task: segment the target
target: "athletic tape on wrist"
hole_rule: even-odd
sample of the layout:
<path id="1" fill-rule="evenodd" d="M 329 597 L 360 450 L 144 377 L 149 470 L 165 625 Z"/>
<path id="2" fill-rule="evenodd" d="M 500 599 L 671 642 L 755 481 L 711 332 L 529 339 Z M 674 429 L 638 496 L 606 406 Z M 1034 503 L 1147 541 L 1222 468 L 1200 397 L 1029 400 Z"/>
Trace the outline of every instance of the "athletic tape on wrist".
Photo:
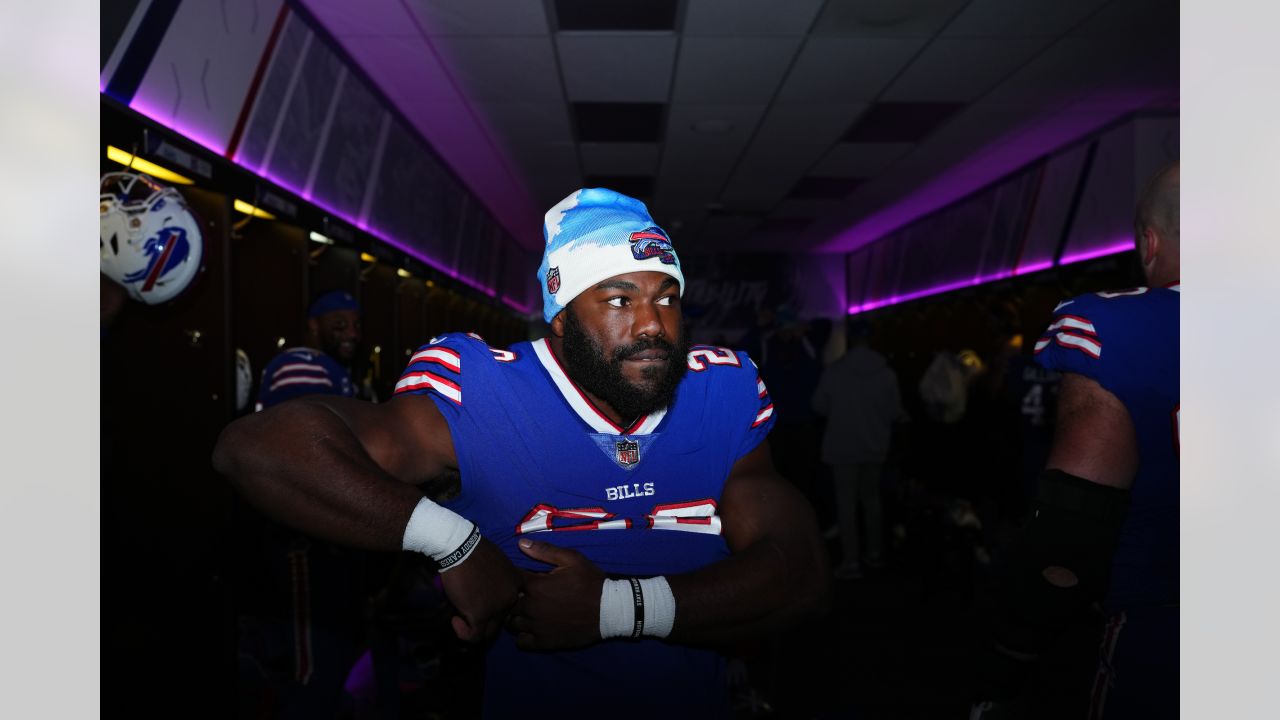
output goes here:
<path id="1" fill-rule="evenodd" d="M 403 550 L 425 553 L 434 559 L 441 572 L 459 566 L 473 552 L 481 537 L 477 526 L 462 516 L 438 505 L 427 498 L 421 498 L 406 526 L 402 542 Z"/>
<path id="2" fill-rule="evenodd" d="M 643 592 L 644 602 L 643 606 L 644 614 L 643 630 L 645 636 L 664 638 L 670 634 L 674 625 L 675 611 L 675 599 L 667 580 L 664 575 L 638 580 Z"/>
<path id="3" fill-rule="evenodd" d="M 644 636 L 666 638 L 674 625 L 675 601 L 668 582 L 663 576 L 643 579 L 629 578 L 621 580 L 605 580 L 602 587 L 599 628 L 602 639 L 621 637 L 637 638 Z"/>
<path id="4" fill-rule="evenodd" d="M 630 583 L 624 580 L 610 580 L 606 579 L 603 584 L 601 597 L 599 627 L 601 638 L 629 637 L 633 631 L 634 621 L 634 605 Z"/>

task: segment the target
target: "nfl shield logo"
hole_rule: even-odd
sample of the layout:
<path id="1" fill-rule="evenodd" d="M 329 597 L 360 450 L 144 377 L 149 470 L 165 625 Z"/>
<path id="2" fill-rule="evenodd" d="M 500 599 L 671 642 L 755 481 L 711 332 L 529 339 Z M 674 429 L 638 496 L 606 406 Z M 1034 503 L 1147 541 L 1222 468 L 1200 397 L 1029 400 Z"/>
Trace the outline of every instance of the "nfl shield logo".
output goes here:
<path id="1" fill-rule="evenodd" d="M 546 279 L 547 289 L 549 293 L 553 295 L 557 293 L 561 285 L 558 267 L 553 267 L 548 270 Z"/>
<path id="2" fill-rule="evenodd" d="M 628 467 L 634 465 L 639 462 L 639 447 L 637 442 L 625 440 L 615 442 L 615 459 L 621 466 Z"/>

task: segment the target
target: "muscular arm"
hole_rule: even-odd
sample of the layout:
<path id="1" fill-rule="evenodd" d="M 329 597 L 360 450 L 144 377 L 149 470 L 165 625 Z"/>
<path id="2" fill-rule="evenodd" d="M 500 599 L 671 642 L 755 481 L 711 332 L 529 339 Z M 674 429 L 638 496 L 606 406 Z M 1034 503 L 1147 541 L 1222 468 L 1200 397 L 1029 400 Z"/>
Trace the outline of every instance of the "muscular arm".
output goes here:
<path id="1" fill-rule="evenodd" d="M 1090 378 L 1074 373 L 1065 373 L 1059 392 L 1057 426 L 1047 466 L 1102 485 L 1129 490 L 1137 471 L 1139 458 L 1135 431 L 1128 410 L 1115 395 Z"/>
<path id="2" fill-rule="evenodd" d="M 1063 377 L 1059 398 L 1058 424 L 1046 470 L 1067 473 L 1068 478 L 1048 472 L 1041 477 L 1035 514 L 1027 525 L 1000 576 L 992 624 L 994 645 L 1002 654 L 1020 661 L 1033 660 L 1063 629 L 1067 621 L 1103 594 L 1127 499 L 1139 463 L 1135 430 L 1127 409 L 1117 397 L 1090 378 L 1070 372 Z"/>
<path id="3" fill-rule="evenodd" d="M 271 517 L 311 535 L 352 546 L 375 550 L 400 550 L 405 525 L 423 494 L 414 486 L 456 465 L 445 421 L 429 399 L 421 397 L 399 398 L 387 404 L 372 404 L 348 398 L 316 395 L 285 403 L 235 421 L 219 437 L 213 456 L 214 464 L 250 502 Z"/>
<path id="4" fill-rule="evenodd" d="M 748 635 L 775 630 L 802 619 L 825 612 L 829 602 L 829 581 L 825 556 L 812 509 L 802 495 L 774 469 L 766 440 L 736 463 L 722 493 L 720 511 L 724 536 L 733 555 L 695 572 L 667 577 L 676 599 L 676 617 L 670 640 L 694 644 L 732 642 Z"/>
<path id="5" fill-rule="evenodd" d="M 386 404 L 371 404 L 341 397 L 307 396 L 240 419 L 228 426 L 218 438 L 212 463 L 254 505 L 273 518 L 309 534 L 342 544 L 374 550 L 391 551 L 402 550 L 405 527 L 424 494 L 414 486 L 457 466 L 447 423 L 429 398 L 416 396 L 399 397 Z M 440 575 L 447 595 L 459 612 L 453 623 L 455 631 L 464 641 L 493 636 L 515 596 L 519 578 L 509 560 L 490 542 L 483 539 L 464 563 Z"/>
<path id="6" fill-rule="evenodd" d="M 723 535 L 733 555 L 696 571 L 667 577 L 675 602 L 675 621 L 668 640 L 688 644 L 719 644 L 741 640 L 746 635 L 768 632 L 826 610 L 829 600 L 827 564 L 812 510 L 802 496 L 774 470 L 766 441 L 736 463 L 726 483 L 719 506 Z M 547 543 L 522 540 L 522 547 L 529 556 L 555 566 L 549 573 L 524 573 L 526 591 L 511 625 L 520 646 L 526 649 L 553 649 L 582 646 L 599 641 L 600 596 L 605 575 L 580 553 Z"/>

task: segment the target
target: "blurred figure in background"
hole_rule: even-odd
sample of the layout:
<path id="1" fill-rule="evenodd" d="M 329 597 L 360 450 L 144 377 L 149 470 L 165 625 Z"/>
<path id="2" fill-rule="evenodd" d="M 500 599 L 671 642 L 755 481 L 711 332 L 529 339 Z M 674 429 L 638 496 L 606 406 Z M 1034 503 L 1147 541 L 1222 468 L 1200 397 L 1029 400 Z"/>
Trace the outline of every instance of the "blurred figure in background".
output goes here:
<path id="1" fill-rule="evenodd" d="M 821 459 L 832 468 L 844 558 L 834 574 L 840 579 L 855 579 L 861 576 L 862 567 L 876 569 L 884 563 L 882 513 L 880 486 L 883 465 L 889 449 L 893 423 L 904 416 L 896 374 L 883 356 L 868 346 L 869 326 L 863 321 L 855 320 L 849 325 L 848 336 L 849 349 L 843 357 L 825 369 L 812 398 L 812 409 L 828 418 L 821 445 Z M 865 537 L 865 553 L 859 535 L 861 528 Z"/>

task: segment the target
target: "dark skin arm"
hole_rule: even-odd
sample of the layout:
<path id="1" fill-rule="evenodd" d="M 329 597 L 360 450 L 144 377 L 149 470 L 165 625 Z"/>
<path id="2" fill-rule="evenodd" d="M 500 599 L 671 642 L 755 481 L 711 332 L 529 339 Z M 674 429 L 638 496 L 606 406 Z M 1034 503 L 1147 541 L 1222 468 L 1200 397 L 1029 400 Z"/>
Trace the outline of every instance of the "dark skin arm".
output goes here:
<path id="1" fill-rule="evenodd" d="M 766 441 L 736 463 L 726 482 L 719 506 L 723 533 L 732 556 L 691 573 L 666 576 L 676 601 L 675 623 L 668 640 L 684 644 L 713 645 L 740 641 L 743 637 L 772 631 L 826 611 L 829 601 L 827 564 L 812 509 L 795 488 L 775 472 Z M 599 641 L 599 602 L 605 575 L 580 553 L 543 542 L 525 540 L 520 545 L 529 556 L 555 566 L 547 573 L 522 572 L 525 590 L 509 625 L 522 649 L 549 650 L 584 646 Z"/>
<path id="2" fill-rule="evenodd" d="M 311 535 L 354 547 L 384 551 L 401 550 L 405 526 L 423 494 L 416 486 L 458 466 L 445 419 L 429 398 L 405 395 L 382 405 L 316 394 L 288 402 L 232 422 L 221 434 L 214 449 L 213 464 L 250 503 L 274 519 Z M 460 613 L 452 621 L 459 638 L 474 641 L 493 637 L 515 598 L 519 578 L 509 560 L 493 544 L 483 540 L 465 563 L 440 575 L 447 596 Z"/>

